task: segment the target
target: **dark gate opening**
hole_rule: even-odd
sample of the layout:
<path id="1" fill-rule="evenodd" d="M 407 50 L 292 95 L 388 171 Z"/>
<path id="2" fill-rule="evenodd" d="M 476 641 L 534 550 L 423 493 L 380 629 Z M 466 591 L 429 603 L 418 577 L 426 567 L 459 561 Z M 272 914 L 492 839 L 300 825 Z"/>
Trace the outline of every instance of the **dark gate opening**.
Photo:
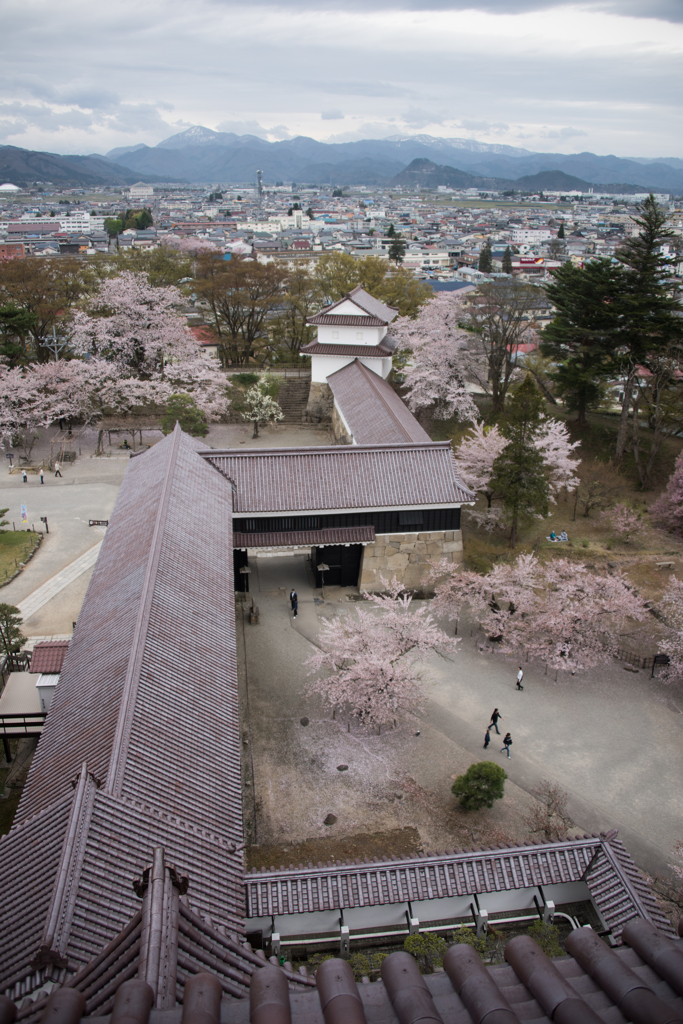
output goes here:
<path id="1" fill-rule="evenodd" d="M 245 550 L 236 549 L 233 551 L 234 571 L 234 583 L 235 591 L 249 593 L 249 573 L 240 573 L 240 569 L 248 567 L 248 552 Z"/>
<path id="2" fill-rule="evenodd" d="M 327 546 L 314 549 L 313 565 L 315 576 L 316 588 L 320 588 L 323 584 L 330 586 L 358 586 L 363 547 L 360 543 L 354 545 Z M 324 579 L 316 567 L 321 563 L 329 565 L 329 570 L 324 573 Z"/>

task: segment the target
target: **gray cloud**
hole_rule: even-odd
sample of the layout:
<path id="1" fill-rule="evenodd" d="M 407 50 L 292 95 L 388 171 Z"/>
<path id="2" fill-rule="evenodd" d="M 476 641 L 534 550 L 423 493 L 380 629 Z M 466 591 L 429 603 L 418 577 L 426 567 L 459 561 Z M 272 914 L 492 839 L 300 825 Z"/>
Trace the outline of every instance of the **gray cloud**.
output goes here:
<path id="1" fill-rule="evenodd" d="M 341 111 L 337 110 L 326 110 L 321 113 L 321 120 L 339 120 L 344 119 L 344 115 Z"/>

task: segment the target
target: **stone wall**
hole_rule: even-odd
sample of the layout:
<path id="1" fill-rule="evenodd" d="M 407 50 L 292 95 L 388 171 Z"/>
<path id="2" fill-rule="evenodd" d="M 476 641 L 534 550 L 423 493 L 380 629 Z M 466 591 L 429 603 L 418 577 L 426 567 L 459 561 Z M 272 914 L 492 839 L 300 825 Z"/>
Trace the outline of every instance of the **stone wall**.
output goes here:
<path id="1" fill-rule="evenodd" d="M 353 437 L 348 433 L 347 428 L 342 419 L 335 404 L 332 409 L 331 424 L 331 428 L 336 441 L 341 444 L 353 444 Z"/>
<path id="2" fill-rule="evenodd" d="M 332 418 L 332 413 L 334 404 L 334 400 L 332 392 L 329 386 L 326 382 L 322 383 L 311 381 L 307 405 L 303 417 L 304 422 L 317 423 L 330 423 Z"/>
<path id="3" fill-rule="evenodd" d="M 391 579 L 394 575 L 408 589 L 419 589 L 432 561 L 444 558 L 457 564 L 463 560 L 462 530 L 450 531 L 388 535 L 378 535 L 374 544 L 365 546 L 359 584 L 361 590 L 383 590 L 380 576 Z"/>

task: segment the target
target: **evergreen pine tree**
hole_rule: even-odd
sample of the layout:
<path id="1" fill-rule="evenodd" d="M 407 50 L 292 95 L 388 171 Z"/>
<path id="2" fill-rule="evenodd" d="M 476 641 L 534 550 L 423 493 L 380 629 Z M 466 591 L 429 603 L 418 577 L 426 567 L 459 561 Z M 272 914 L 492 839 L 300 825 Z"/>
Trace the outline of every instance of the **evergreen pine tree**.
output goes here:
<path id="1" fill-rule="evenodd" d="M 557 236 L 558 239 L 564 239 L 565 237 L 565 226 L 563 221 L 560 225 Z"/>
<path id="2" fill-rule="evenodd" d="M 543 355 L 552 359 L 556 368 L 551 375 L 558 392 L 570 411 L 576 411 L 578 422 L 585 426 L 587 410 L 599 404 L 604 393 L 606 378 L 617 373 L 613 354 L 619 350 L 621 316 L 627 284 L 623 269 L 608 259 L 599 259 L 589 263 L 582 269 L 569 262 L 556 269 L 546 292 L 556 311 L 555 319 L 543 331 L 541 349 Z"/>
<path id="3" fill-rule="evenodd" d="M 492 490 L 502 494 L 505 512 L 511 527 L 510 546 L 515 548 L 519 526 L 538 515 L 547 516 L 549 488 L 544 469 L 543 455 L 533 444 L 533 436 L 544 410 L 544 400 L 532 377 L 528 374 L 506 407 L 507 420 L 501 431 L 508 440 L 508 444 L 493 464 L 493 475 L 489 485 Z"/>
<path id="4" fill-rule="evenodd" d="M 393 238 L 396 236 L 396 232 L 393 223 L 390 223 L 387 233 L 387 237 L 389 238 Z"/>
<path id="5" fill-rule="evenodd" d="M 478 267 L 479 271 L 486 273 L 492 273 L 492 257 L 491 244 L 489 240 L 487 240 L 481 249 L 479 258 Z"/>
<path id="6" fill-rule="evenodd" d="M 502 269 L 503 273 L 512 274 L 512 255 L 511 251 L 510 246 L 507 246 L 503 256 L 502 265 Z"/>
<path id="7" fill-rule="evenodd" d="M 406 242 L 401 237 L 395 237 L 390 246 L 388 252 L 388 258 L 398 264 L 402 263 L 404 258 L 406 247 Z"/>

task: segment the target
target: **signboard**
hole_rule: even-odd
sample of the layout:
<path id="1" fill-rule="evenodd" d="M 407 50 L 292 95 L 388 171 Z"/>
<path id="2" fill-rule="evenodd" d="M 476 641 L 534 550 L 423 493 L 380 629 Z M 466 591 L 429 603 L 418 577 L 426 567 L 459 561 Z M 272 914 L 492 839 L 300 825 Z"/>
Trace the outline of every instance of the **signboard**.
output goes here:
<path id="1" fill-rule="evenodd" d="M 22 504 L 20 507 L 21 519 L 21 523 L 22 527 L 27 527 L 28 525 L 27 506 Z"/>
<path id="2" fill-rule="evenodd" d="M 89 526 L 109 526 L 109 521 L 107 520 L 89 520 Z"/>

